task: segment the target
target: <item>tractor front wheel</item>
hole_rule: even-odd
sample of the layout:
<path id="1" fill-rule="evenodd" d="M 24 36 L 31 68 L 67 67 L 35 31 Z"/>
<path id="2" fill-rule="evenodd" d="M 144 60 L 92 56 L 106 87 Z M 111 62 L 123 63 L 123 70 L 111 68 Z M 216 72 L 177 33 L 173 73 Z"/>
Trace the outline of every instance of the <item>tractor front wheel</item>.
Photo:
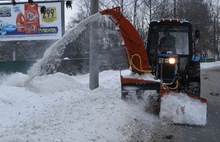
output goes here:
<path id="1" fill-rule="evenodd" d="M 187 93 L 192 95 L 200 97 L 200 83 L 196 82 L 190 82 L 189 84 Z"/>

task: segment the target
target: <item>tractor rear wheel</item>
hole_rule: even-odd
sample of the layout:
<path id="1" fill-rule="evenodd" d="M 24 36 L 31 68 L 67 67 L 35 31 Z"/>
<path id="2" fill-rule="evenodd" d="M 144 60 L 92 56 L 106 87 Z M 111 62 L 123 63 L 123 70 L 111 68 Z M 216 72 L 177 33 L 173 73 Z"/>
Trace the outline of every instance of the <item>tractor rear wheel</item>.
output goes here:
<path id="1" fill-rule="evenodd" d="M 189 72 L 188 77 L 189 77 L 188 80 L 189 84 L 188 82 L 188 89 L 187 93 L 193 95 L 200 97 L 200 91 L 201 87 L 200 82 L 200 62 L 191 62 L 190 64 L 188 74 Z"/>
<path id="2" fill-rule="evenodd" d="M 192 95 L 200 97 L 200 83 L 196 82 L 190 82 L 189 84 L 187 93 Z"/>

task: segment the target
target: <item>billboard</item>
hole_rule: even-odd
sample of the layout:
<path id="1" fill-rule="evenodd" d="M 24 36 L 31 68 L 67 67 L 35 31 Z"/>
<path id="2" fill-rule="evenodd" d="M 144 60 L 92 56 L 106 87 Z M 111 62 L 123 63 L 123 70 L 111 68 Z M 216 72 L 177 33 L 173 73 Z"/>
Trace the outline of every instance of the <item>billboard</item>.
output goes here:
<path id="1" fill-rule="evenodd" d="M 0 41 L 6 41 L 27 40 L 47 40 L 60 39 L 62 36 L 62 30 L 61 9 L 61 3 L 62 2 L 58 1 L 57 2 L 39 3 L 30 4 L 28 3 L 19 3 L 14 6 L 11 4 L 1 4 L 0 7 Z M 40 12 L 43 6 L 47 7 L 46 8 L 46 12 L 47 13 L 43 14 Z"/>

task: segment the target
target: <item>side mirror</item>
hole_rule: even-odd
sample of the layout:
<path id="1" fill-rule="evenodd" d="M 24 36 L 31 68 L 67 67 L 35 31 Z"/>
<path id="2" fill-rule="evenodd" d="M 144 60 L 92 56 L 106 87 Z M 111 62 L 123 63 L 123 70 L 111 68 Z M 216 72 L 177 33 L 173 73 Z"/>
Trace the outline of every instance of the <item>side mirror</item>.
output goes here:
<path id="1" fill-rule="evenodd" d="M 200 38 L 200 32 L 197 28 L 195 31 L 195 38 Z"/>

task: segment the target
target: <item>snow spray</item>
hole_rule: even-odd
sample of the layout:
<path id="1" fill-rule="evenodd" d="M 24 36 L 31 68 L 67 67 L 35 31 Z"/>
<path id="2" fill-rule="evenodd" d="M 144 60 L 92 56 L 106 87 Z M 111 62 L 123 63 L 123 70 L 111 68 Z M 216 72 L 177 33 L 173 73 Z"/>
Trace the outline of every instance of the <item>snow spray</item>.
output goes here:
<path id="1" fill-rule="evenodd" d="M 99 12 L 95 14 L 82 21 L 77 25 L 65 33 L 63 37 L 57 41 L 45 51 L 43 57 L 34 64 L 33 65 L 28 72 L 29 77 L 26 82 L 27 84 L 35 77 L 40 75 L 44 75 L 48 73 L 48 69 L 55 70 L 55 68 L 59 65 L 61 61 L 60 57 L 63 53 L 65 49 L 67 44 L 73 41 L 86 29 L 86 25 L 93 22 L 98 20 L 101 14 Z"/>

